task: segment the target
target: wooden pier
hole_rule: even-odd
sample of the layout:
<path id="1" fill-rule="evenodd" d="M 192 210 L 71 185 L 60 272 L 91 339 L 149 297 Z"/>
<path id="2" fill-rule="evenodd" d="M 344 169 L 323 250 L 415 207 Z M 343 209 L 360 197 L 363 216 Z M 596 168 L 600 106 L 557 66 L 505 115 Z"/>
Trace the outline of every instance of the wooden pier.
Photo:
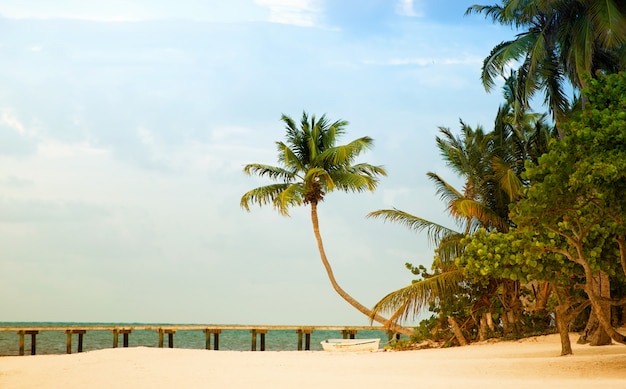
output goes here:
<path id="1" fill-rule="evenodd" d="M 16 332 L 19 338 L 19 355 L 25 355 L 25 336 L 30 334 L 30 355 L 36 355 L 36 336 L 42 331 L 63 331 L 66 335 L 66 354 L 72 354 L 72 340 L 77 334 L 77 352 L 83 352 L 84 337 L 88 331 L 112 331 L 112 347 L 117 349 L 121 333 L 123 337 L 123 347 L 128 347 L 130 334 L 134 331 L 155 331 L 158 336 L 158 347 L 164 348 L 166 334 L 168 340 L 167 344 L 169 348 L 174 348 L 174 334 L 179 330 L 192 331 L 202 331 L 205 335 L 205 349 L 210 350 L 219 350 L 219 336 L 223 331 L 238 330 L 248 330 L 251 335 L 251 351 L 257 351 L 257 341 L 260 337 L 259 350 L 265 351 L 265 338 L 268 331 L 283 330 L 293 330 L 297 337 L 297 351 L 310 350 L 311 335 L 314 331 L 323 330 L 338 331 L 344 339 L 354 339 L 358 331 L 378 331 L 387 332 L 390 341 L 393 337 L 399 338 L 399 334 L 394 333 L 382 326 L 247 326 L 225 325 L 174 325 L 170 326 L 148 325 L 115 326 L 99 325 L 92 326 L 44 326 L 22 327 L 0 327 L 1 332 Z"/>

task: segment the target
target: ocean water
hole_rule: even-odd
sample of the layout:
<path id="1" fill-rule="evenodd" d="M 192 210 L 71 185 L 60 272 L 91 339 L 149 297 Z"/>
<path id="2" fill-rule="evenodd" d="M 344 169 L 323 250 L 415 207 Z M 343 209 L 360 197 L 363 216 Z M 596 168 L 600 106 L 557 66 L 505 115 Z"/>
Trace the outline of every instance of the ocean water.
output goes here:
<path id="1" fill-rule="evenodd" d="M 36 355 L 55 354 L 65 354 L 67 335 L 62 331 L 49 331 L 45 330 L 36 335 Z M 117 326 L 124 327 L 148 325 L 153 326 L 183 326 L 188 324 L 157 323 L 91 323 L 25 322 L 0 322 L 0 327 L 38 327 L 45 326 L 80 327 L 87 328 L 91 326 Z M 265 336 L 265 351 L 295 351 L 298 347 L 298 336 L 295 330 L 269 330 Z M 249 351 L 252 347 L 252 335 L 249 330 L 223 330 L 219 336 L 219 350 Z M 83 352 L 113 347 L 113 333 L 109 330 L 88 330 L 83 337 Z M 174 347 L 188 349 L 205 349 L 205 333 L 201 330 L 178 330 L 174 335 Z M 157 330 L 134 330 L 129 335 L 129 347 L 158 347 L 159 336 Z M 0 356 L 19 355 L 19 335 L 14 331 L 0 331 Z M 342 338 L 341 332 L 334 330 L 315 330 L 311 335 L 310 350 L 315 351 L 323 350 L 319 342 L 331 338 Z M 373 330 L 359 330 L 355 338 L 381 338 L 381 348 L 388 344 L 388 336 L 385 331 Z M 31 335 L 24 335 L 24 354 L 29 356 L 31 348 Z M 72 335 L 72 353 L 77 353 L 78 335 Z M 118 347 L 122 347 L 123 341 L 123 334 L 118 334 Z M 256 350 L 260 350 L 260 335 L 257 334 Z M 164 347 L 168 347 L 168 335 L 164 334 Z M 214 346 L 214 338 L 211 334 L 211 350 Z M 304 350 L 305 338 L 303 334 L 302 346 Z"/>

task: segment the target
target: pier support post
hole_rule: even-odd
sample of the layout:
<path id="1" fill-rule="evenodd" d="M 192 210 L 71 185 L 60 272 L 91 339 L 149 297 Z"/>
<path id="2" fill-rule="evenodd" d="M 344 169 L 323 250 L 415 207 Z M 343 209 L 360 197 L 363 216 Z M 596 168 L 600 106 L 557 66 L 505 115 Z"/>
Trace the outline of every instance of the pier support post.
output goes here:
<path id="1" fill-rule="evenodd" d="M 302 352 L 303 329 L 297 329 L 296 332 L 298 336 L 297 350 Z"/>
<path id="2" fill-rule="evenodd" d="M 260 340 L 260 349 L 261 351 L 265 351 L 265 340 L 266 332 L 260 332 L 261 337 Z"/>
<path id="3" fill-rule="evenodd" d="M 348 339 L 348 337 L 351 339 L 355 339 L 355 335 L 356 335 L 358 331 L 357 330 L 349 329 L 348 329 L 341 330 L 341 331 L 343 339 Z"/>
<path id="4" fill-rule="evenodd" d="M 310 340 L 313 329 L 309 328 L 303 328 L 296 330 L 296 331 L 298 335 L 298 345 L 297 349 L 298 351 L 302 351 L 303 347 L 302 348 L 303 333 L 305 336 L 305 351 L 309 351 L 310 349 Z"/>
<path id="5" fill-rule="evenodd" d="M 261 335 L 260 344 L 260 351 L 265 351 L 265 336 L 267 332 L 267 329 L 251 329 L 250 331 L 252 335 L 252 338 L 251 351 L 256 351 L 257 341 L 257 334 Z"/>
<path id="6" fill-rule="evenodd" d="M 255 329 L 251 329 L 250 331 L 252 335 L 252 338 L 251 351 L 256 351 L 256 336 L 257 334 Z"/>
<path id="7" fill-rule="evenodd" d="M 72 335 L 77 333 L 78 337 L 78 343 L 77 352 L 79 353 L 83 351 L 83 337 L 86 332 L 86 330 L 71 329 L 66 329 L 65 332 L 67 336 L 66 349 L 66 353 L 71 355 L 72 351 Z"/>
<path id="8" fill-rule="evenodd" d="M 17 332 L 19 336 L 19 355 L 22 356 L 24 355 L 24 336 L 26 335 L 30 335 L 31 337 L 31 355 L 36 355 L 36 336 L 39 332 L 40 331 L 32 330 L 21 330 Z"/>
<path id="9" fill-rule="evenodd" d="M 210 335 L 213 334 L 214 342 L 214 350 L 218 350 L 219 348 L 219 334 L 221 333 L 221 329 L 212 329 L 206 328 L 202 330 L 205 334 L 206 339 L 205 342 L 206 349 L 209 350 L 211 349 L 211 344 Z"/>
<path id="10" fill-rule="evenodd" d="M 164 334 L 168 334 L 168 345 L 169 349 L 174 347 L 173 337 L 176 330 L 159 328 L 158 332 L 159 334 L 159 341 L 158 346 L 159 348 L 163 348 L 164 342 Z"/>
<path id="11" fill-rule="evenodd" d="M 71 330 L 67 330 L 65 331 L 67 339 L 66 342 L 66 352 L 67 354 L 71 354 L 72 349 L 71 345 L 72 341 L 72 335 Z"/>
<path id="12" fill-rule="evenodd" d="M 133 331 L 129 329 L 119 329 L 117 328 L 113 330 L 113 348 L 117 348 L 118 346 L 118 335 L 121 334 L 123 335 L 123 347 L 127 348 L 129 344 L 129 334 Z"/>
<path id="13" fill-rule="evenodd" d="M 131 332 L 131 330 L 123 330 L 119 331 L 123 334 L 123 347 L 126 348 L 129 346 L 129 335 Z"/>
<path id="14" fill-rule="evenodd" d="M 83 348 L 83 338 L 84 332 L 79 332 L 78 335 L 78 344 L 77 351 L 78 353 L 82 352 Z"/>
<path id="15" fill-rule="evenodd" d="M 305 335 L 305 351 L 310 351 L 311 337 L 312 331 L 311 329 L 311 332 L 306 332 Z"/>

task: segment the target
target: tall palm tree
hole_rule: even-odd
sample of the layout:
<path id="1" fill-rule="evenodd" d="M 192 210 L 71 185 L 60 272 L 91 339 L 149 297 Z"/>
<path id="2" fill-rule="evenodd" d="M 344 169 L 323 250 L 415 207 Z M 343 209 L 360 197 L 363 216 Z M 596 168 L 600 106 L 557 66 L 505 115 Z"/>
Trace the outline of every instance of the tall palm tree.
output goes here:
<path id="1" fill-rule="evenodd" d="M 496 196 L 496 191 L 502 192 L 494 183 L 492 159 L 496 152 L 493 134 L 485 134 L 482 128 L 473 129 L 461 121 L 461 136 L 455 136 L 448 128 L 440 128 L 441 136 L 436 138 L 438 148 L 451 169 L 461 175 L 466 181 L 462 191 L 456 189 L 436 173 L 427 173 L 428 177 L 433 181 L 442 200 L 446 203 L 448 212 L 462 230 L 458 231 L 396 209 L 389 209 L 372 212 L 367 216 L 401 224 L 417 232 L 426 231 L 430 240 L 436 245 L 436 256 L 433 265 L 433 274 L 410 285 L 390 293 L 373 307 L 373 313 L 391 313 L 389 325 L 399 322 L 413 316 L 433 302 L 443 301 L 463 291 L 467 283 L 462 270 L 456 266 L 454 260 L 461 254 L 463 247 L 461 240 L 481 227 L 503 231 L 508 229 L 508 214 L 499 200 L 509 198 L 505 196 Z"/>
<path id="2" fill-rule="evenodd" d="M 341 288 L 337 282 L 325 252 L 319 226 L 317 209 L 326 194 L 334 190 L 341 190 L 347 192 L 359 192 L 376 190 L 380 175 L 386 175 L 385 168 L 364 163 L 353 164 L 362 151 L 373 147 L 373 139 L 369 137 L 361 137 L 345 145 L 336 145 L 337 141 L 345 132 L 348 121 L 339 120 L 331 123 L 324 114 L 319 119 L 304 112 L 299 125 L 290 117 L 282 115 L 281 120 L 285 123 L 286 133 L 286 142 L 276 142 L 280 167 L 255 163 L 246 165 L 243 170 L 247 174 L 270 178 L 277 183 L 250 190 L 241 197 L 240 206 L 249 211 L 251 204 L 266 205 L 271 204 L 281 215 L 289 216 L 289 208 L 294 206 L 309 205 L 311 209 L 311 217 L 313 229 L 321 259 L 333 288 L 346 301 L 368 317 L 372 315 L 371 311 L 356 300 Z M 388 320 L 376 315 L 375 320 L 383 323 Z M 410 335 L 411 331 L 401 328 L 397 331 Z"/>
<path id="3" fill-rule="evenodd" d="M 492 135 L 495 143 L 494 148 L 497 150 L 494 155 L 493 168 L 500 186 L 509 196 L 511 201 L 515 200 L 523 183 L 518 179 L 525 168 L 525 162 L 529 160 L 536 163 L 539 157 L 548 151 L 548 142 L 557 136 L 556 129 L 548 123 L 547 114 L 539 114 L 531 112 L 525 107 L 520 105 L 516 96 L 518 92 L 517 71 L 511 71 L 509 76 L 505 80 L 503 91 L 504 102 L 499 108 L 494 123 L 494 127 Z"/>
<path id="4" fill-rule="evenodd" d="M 571 103 L 566 96 L 567 82 L 578 92 L 586 85 L 586 78 L 594 76 L 596 71 L 613 72 L 623 70 L 626 63 L 626 3 L 619 0 L 502 0 L 501 5 L 487 6 L 475 5 L 467 9 L 466 14 L 483 13 L 495 22 L 522 30 L 514 39 L 498 44 L 484 61 L 481 78 L 486 89 L 491 90 L 495 85 L 495 77 L 504 75 L 509 65 L 516 62 L 522 62 L 517 73 L 518 82 L 520 86 L 517 97 L 521 105 L 528 106 L 530 99 L 539 91 L 544 91 L 545 101 L 557 123 L 564 117 Z"/>

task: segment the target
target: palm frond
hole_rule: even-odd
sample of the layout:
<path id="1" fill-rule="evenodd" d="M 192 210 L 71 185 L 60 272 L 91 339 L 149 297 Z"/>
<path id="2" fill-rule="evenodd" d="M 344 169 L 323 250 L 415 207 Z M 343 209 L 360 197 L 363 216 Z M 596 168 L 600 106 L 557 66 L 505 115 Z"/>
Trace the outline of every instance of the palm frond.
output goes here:
<path id="1" fill-rule="evenodd" d="M 346 166 L 352 163 L 354 160 L 363 150 L 371 148 L 373 145 L 373 139 L 369 137 L 362 137 L 351 142 L 345 145 L 342 145 L 326 149 L 319 156 L 320 160 L 324 161 L 326 165 L 331 165 Z"/>
<path id="2" fill-rule="evenodd" d="M 508 231 L 508 222 L 487 206 L 481 202 L 465 198 L 461 198 L 453 202 L 450 207 L 450 213 L 459 218 L 465 217 L 477 220 L 483 227 L 490 228 L 495 228 L 500 231 L 504 232 Z"/>
<path id="3" fill-rule="evenodd" d="M 544 103 L 549 106 L 554 118 L 559 118 L 560 120 L 568 109 L 569 103 L 563 88 L 563 83 L 564 77 L 554 58 L 551 58 L 549 63 L 543 66 L 549 76 L 544 76 L 545 96 Z"/>
<path id="4" fill-rule="evenodd" d="M 517 39 L 503 42 L 495 46 L 483 62 L 481 80 L 486 91 L 492 90 L 496 86 L 495 79 L 504 75 L 505 69 L 510 62 L 518 60 L 526 54 L 529 46 L 535 38 L 535 35 L 529 33 L 518 37 Z"/>
<path id="5" fill-rule="evenodd" d="M 260 206 L 271 204 L 274 204 L 276 198 L 292 184 L 288 184 L 284 183 L 282 184 L 276 184 L 259 187 L 251 190 L 245 193 L 240 200 L 240 206 L 250 212 L 250 204 L 256 204 Z M 284 215 L 286 213 L 280 212 Z"/>
<path id="6" fill-rule="evenodd" d="M 266 176 L 275 181 L 281 180 L 287 182 L 293 179 L 295 176 L 294 172 L 283 168 L 269 165 L 252 163 L 245 166 L 243 170 L 245 174 L 252 175 L 256 175 L 262 177 Z"/>
<path id="7" fill-rule="evenodd" d="M 362 164 L 361 166 L 354 166 L 348 169 L 343 169 L 331 172 L 331 176 L 336 187 L 346 192 L 363 192 L 367 190 L 374 191 L 379 183 L 378 175 L 384 175 L 386 174 L 385 170 L 378 167 L 369 165 L 370 169 L 366 169 L 366 164 Z"/>
<path id="8" fill-rule="evenodd" d="M 590 14 L 594 25 L 597 26 L 598 36 L 602 45 L 607 48 L 616 48 L 626 44 L 626 8 L 621 1 L 603 0 L 601 1 L 590 1 L 586 2 L 590 8 Z M 622 7 L 620 10 L 620 2 Z"/>
<path id="9" fill-rule="evenodd" d="M 473 5 L 466 9 L 465 15 L 477 14 L 484 13 L 486 18 L 488 17 L 492 19 L 493 22 L 497 22 L 502 24 L 506 24 L 510 22 L 505 18 L 502 6 L 496 6 L 498 5 L 491 6 Z"/>
<path id="10" fill-rule="evenodd" d="M 430 180 L 433 181 L 436 187 L 436 192 L 440 197 L 441 200 L 448 206 L 451 202 L 464 197 L 462 193 L 457 190 L 438 175 L 434 173 L 430 172 L 426 174 Z"/>
<path id="11" fill-rule="evenodd" d="M 407 213 L 394 208 L 395 209 L 387 209 L 371 212 L 366 216 L 369 218 L 381 219 L 386 222 L 391 222 L 399 224 L 417 232 L 426 231 L 429 239 L 431 241 L 436 245 L 446 237 L 451 235 L 458 234 L 458 232 L 444 226 Z"/>
<path id="12" fill-rule="evenodd" d="M 461 270 L 457 269 L 435 275 L 429 278 L 415 282 L 410 285 L 390 293 L 378 302 L 372 309 L 373 314 L 392 314 L 387 324 L 391 325 L 408 319 L 414 317 L 427 307 L 431 301 L 435 301 L 460 292 L 461 288 L 460 284 L 464 281 L 464 276 Z"/>
<path id="13" fill-rule="evenodd" d="M 452 268 L 456 266 L 454 262 L 456 258 L 460 256 L 462 253 L 464 246 L 460 241 L 466 236 L 465 234 L 451 231 L 452 233 L 442 236 L 437 245 L 437 255 L 433 263 L 433 267 L 444 270 Z"/>
<path id="14" fill-rule="evenodd" d="M 274 207 L 281 215 L 285 216 L 289 216 L 288 209 L 294 206 L 301 206 L 304 202 L 304 190 L 302 185 L 298 183 L 289 185 L 285 188 L 277 193 L 274 198 L 272 203 Z"/>
<path id="15" fill-rule="evenodd" d="M 324 150 L 333 147 L 341 136 L 346 132 L 345 128 L 350 122 L 343 120 L 339 120 L 334 122 L 322 131 L 320 142 L 324 145 Z"/>
<path id="16" fill-rule="evenodd" d="M 306 170 L 302 160 L 292 149 L 282 142 L 276 142 L 278 153 L 278 161 L 283 164 L 291 170 L 295 172 Z"/>
<path id="17" fill-rule="evenodd" d="M 513 202 L 519 195 L 523 185 L 520 179 L 505 161 L 498 157 L 493 157 L 493 168 L 496 182 L 498 183 L 499 188 L 503 190 L 508 196 L 510 202 Z"/>
<path id="18" fill-rule="evenodd" d="M 593 62 L 594 53 L 597 47 L 596 42 L 596 36 L 594 33 L 594 27 L 590 17 L 586 17 L 582 14 L 570 28 L 575 31 L 568 40 L 571 41 L 571 45 L 562 55 L 566 63 L 565 64 L 573 84 L 584 86 L 585 82 L 584 79 L 591 76 L 591 70 Z"/>

